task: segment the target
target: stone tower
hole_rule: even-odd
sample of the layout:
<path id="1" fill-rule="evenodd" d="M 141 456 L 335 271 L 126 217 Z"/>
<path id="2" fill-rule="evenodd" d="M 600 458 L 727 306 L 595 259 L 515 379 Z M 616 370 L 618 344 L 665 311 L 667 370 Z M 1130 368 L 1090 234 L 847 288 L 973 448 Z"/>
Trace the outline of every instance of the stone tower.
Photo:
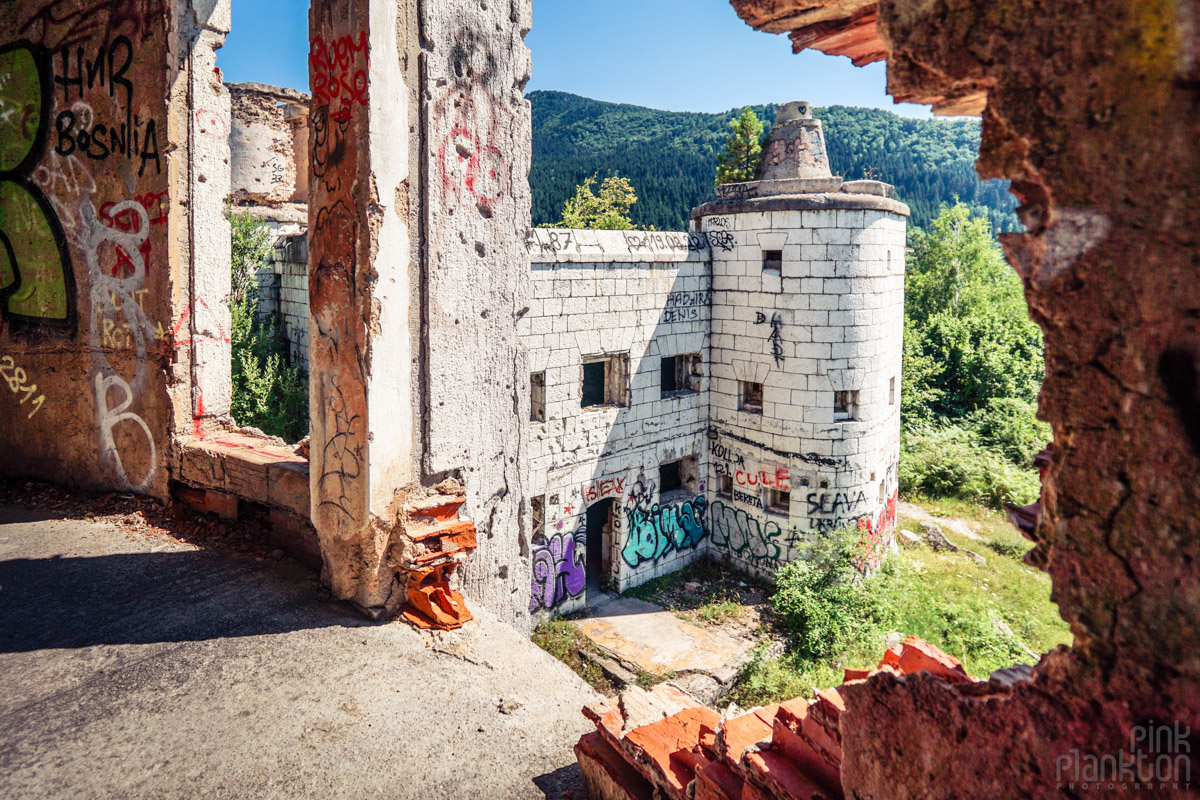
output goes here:
<path id="1" fill-rule="evenodd" d="M 813 117 L 810 103 L 796 102 L 780 107 L 757 181 L 719 186 L 718 200 L 693 210 L 693 227 L 711 243 L 713 275 L 709 451 L 711 550 L 752 570 L 766 572 L 803 555 L 806 540 L 850 524 L 863 531 L 863 569 L 873 567 L 893 539 L 896 514 L 907 206 L 891 198 L 892 186 L 873 180 L 845 181 L 831 173 L 821 122 Z"/>

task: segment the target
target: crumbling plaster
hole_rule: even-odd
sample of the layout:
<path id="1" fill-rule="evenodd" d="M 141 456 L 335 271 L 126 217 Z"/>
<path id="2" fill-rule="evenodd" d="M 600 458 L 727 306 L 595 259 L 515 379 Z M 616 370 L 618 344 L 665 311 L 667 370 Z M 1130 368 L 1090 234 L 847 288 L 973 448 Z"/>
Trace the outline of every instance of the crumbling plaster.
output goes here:
<path id="1" fill-rule="evenodd" d="M 875 45 L 888 59 L 888 91 L 898 99 L 929 103 L 940 113 L 983 112 L 980 176 L 1011 179 L 1028 232 L 1001 237 L 1010 261 L 1024 281 L 1031 314 L 1045 332 L 1046 376 L 1039 408 L 1054 430 L 1051 465 L 1045 471 L 1042 504 L 1023 516 L 1037 546 L 1030 559 L 1051 573 L 1054 597 L 1075 635 L 1075 643 L 1044 657 L 1031 680 L 961 690 L 926 676 L 880 677 L 846 688 L 844 787 L 854 798 L 1078 796 L 1079 788 L 1061 784 L 1058 759 L 1072 752 L 1114 756 L 1131 748 L 1131 730 L 1152 720 L 1195 730 L 1200 720 L 1200 569 L 1195 509 L 1200 498 L 1200 323 L 1197 195 L 1200 67 L 1196 1 L 1068 0 L 1051 4 L 986 0 L 885 0 L 879 3 Z M 847 5 L 776 0 L 732 0 L 741 15 L 752 22 L 796 28 L 792 37 L 836 54 L 855 25 L 848 15 L 823 28 L 798 11 Z M 1146 788 L 1118 782 L 1109 796 L 1133 796 Z M 1187 788 L 1168 784 L 1159 796 L 1185 796 Z"/>

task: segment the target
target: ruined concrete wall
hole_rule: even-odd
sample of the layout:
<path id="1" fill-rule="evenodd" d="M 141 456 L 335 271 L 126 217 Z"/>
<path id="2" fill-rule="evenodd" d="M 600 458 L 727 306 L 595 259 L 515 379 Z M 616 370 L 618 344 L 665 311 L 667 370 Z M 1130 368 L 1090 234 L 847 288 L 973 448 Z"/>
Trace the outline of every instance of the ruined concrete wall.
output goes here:
<path id="1" fill-rule="evenodd" d="M 221 105 L 223 93 L 211 67 L 228 22 L 228 3 L 206 3 L 204 8 L 161 0 L 128 0 L 119 3 L 78 0 L 71 2 L 9 2 L 0 16 L 0 230 L 6 245 L 0 254 L 0 450 L 9 454 L 0 471 L 95 487 L 109 487 L 165 494 L 170 431 L 192 425 L 196 348 L 201 338 L 222 339 L 221 314 L 198 326 L 188 325 L 194 266 L 189 241 L 196 231 L 219 234 L 223 223 L 201 220 L 211 198 L 191 197 L 198 177 L 187 162 L 192 140 L 205 125 L 194 118 L 189 105 Z M 219 167 L 207 176 L 218 194 L 226 184 Z M 220 143 L 207 152 L 220 162 Z M 220 307 L 219 285 L 209 299 Z"/>
<path id="2" fill-rule="evenodd" d="M 268 204 L 308 202 L 307 149 L 307 136 L 309 96 L 299 92 L 255 83 L 228 84 L 232 102 L 232 123 L 229 133 L 232 162 L 232 200 L 236 203 L 250 202 Z"/>
<path id="3" fill-rule="evenodd" d="M 703 480 L 697 480 L 677 497 L 665 497 L 660 486 L 659 465 L 690 457 L 696 459 L 702 476 L 706 449 L 711 281 L 709 250 L 699 239 L 680 233 L 532 230 L 528 243 L 533 263 L 532 300 L 518 328 L 530 355 L 530 371 L 544 376 L 545 420 L 529 422 L 529 493 L 545 507 L 544 526 L 533 531 L 532 611 L 570 612 L 586 604 L 589 575 L 622 590 L 683 567 L 705 553 Z M 628 375 L 618 377 L 624 404 L 581 408 L 582 362 L 604 356 L 628 357 Z M 662 393 L 662 358 L 698 354 L 700 375 L 693 392 Z M 615 501 L 604 529 L 587 528 L 588 508 L 608 500 Z M 587 563 L 588 544 L 595 554 L 598 536 L 603 565 Z"/>
<path id="4" fill-rule="evenodd" d="M 1200 222 L 1197 86 L 1200 82 L 1199 3 L 1071 0 L 1050 4 L 987 0 L 887 0 L 878 4 L 879 47 L 888 57 L 889 92 L 948 111 L 985 100 L 980 176 L 1012 179 L 1028 232 L 1003 237 L 1008 256 L 1023 279 L 1032 316 L 1045 331 L 1046 373 L 1039 413 L 1054 426 L 1053 463 L 1045 473 L 1042 506 L 1029 510 L 1029 534 L 1038 544 L 1030 559 L 1051 573 L 1054 597 L 1075 635 L 1075 644 L 1044 657 L 1030 680 L 965 690 L 926 676 L 879 677 L 847 689 L 842 727 L 846 794 L 861 798 L 926 797 L 1144 796 L 1147 774 L 1086 787 L 1088 761 L 1184 756 L 1194 766 L 1194 743 L 1171 735 L 1151 741 L 1159 725 L 1195 731 L 1200 720 L 1200 670 L 1195 657 L 1200 631 L 1200 548 L 1195 509 L 1200 501 L 1200 261 L 1195 234 Z M 798 33 L 836 53 L 851 24 L 809 28 L 797 17 Z M 1158 796 L 1192 796 L 1179 766 L 1170 766 L 1152 791 Z M 735 0 L 742 10 L 785 15 L 793 0 Z"/>
<path id="5" fill-rule="evenodd" d="M 424 471 L 430 475 L 460 475 L 467 490 L 466 516 L 478 523 L 479 548 L 466 567 L 465 584 L 468 596 L 522 626 L 528 618 L 529 556 L 528 508 L 523 508 L 525 463 L 523 420 L 529 417 L 529 373 L 526 354 L 517 337 L 516 320 L 528 305 L 529 257 L 523 245 L 532 207 L 529 185 L 531 126 L 529 106 L 522 93 L 532 69 L 524 38 L 531 26 L 531 0 L 486 4 L 468 0 L 420 3 L 423 85 L 420 123 L 423 136 L 424 204 L 423 281 L 421 303 L 423 342 Z"/>
<path id="6" fill-rule="evenodd" d="M 696 210 L 697 221 L 713 245 L 713 334 L 710 450 L 714 496 L 710 516 L 713 553 L 766 576 L 802 555 L 812 538 L 846 526 L 857 526 L 863 534 L 863 568 L 875 567 L 892 544 L 896 520 L 907 207 L 883 197 L 837 193 L 717 202 Z M 743 394 L 745 383 L 762 384 L 762 407 L 747 411 Z M 772 507 L 772 492 L 788 492 L 787 500 Z M 782 258 L 769 266 L 763 256 L 770 250 Z M 851 404 L 838 413 L 838 392 Z"/>

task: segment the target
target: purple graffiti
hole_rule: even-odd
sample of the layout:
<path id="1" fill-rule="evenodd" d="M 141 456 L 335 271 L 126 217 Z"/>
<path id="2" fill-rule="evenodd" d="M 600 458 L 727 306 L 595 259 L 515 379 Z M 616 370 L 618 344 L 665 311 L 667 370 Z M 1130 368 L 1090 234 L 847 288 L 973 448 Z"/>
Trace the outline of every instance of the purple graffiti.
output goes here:
<path id="1" fill-rule="evenodd" d="M 583 591 L 586 584 L 585 558 L 586 548 L 586 526 L 581 526 L 573 535 L 566 533 L 555 534 L 542 544 L 536 542 L 533 557 L 533 573 L 529 611 L 536 611 L 541 608 L 552 610 L 564 602 L 578 597 Z"/>

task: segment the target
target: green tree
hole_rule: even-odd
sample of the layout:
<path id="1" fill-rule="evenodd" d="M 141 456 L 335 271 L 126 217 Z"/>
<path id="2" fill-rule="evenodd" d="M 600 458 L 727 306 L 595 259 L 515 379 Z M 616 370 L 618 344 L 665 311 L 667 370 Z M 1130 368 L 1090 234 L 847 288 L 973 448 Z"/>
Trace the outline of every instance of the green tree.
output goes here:
<path id="1" fill-rule="evenodd" d="M 561 220 L 556 227 L 572 229 L 607 230 L 631 230 L 635 228 L 629 217 L 630 208 L 639 200 L 629 180 L 615 175 L 606 177 L 600 185 L 598 196 L 593 189 L 598 180 L 598 174 L 584 180 L 576 189 L 575 195 L 564 203 Z"/>
<path id="2" fill-rule="evenodd" d="M 761 142 L 764 126 L 753 109 L 747 107 L 740 118 L 730 123 L 732 132 L 727 141 L 724 150 L 718 157 L 716 185 L 754 180 L 762 161 L 762 151 Z"/>
<path id="3" fill-rule="evenodd" d="M 309 422 L 307 379 L 301 368 L 288 365 L 286 340 L 274 318 L 258 319 L 258 270 L 265 266 L 270 249 L 268 227 L 248 214 L 231 209 L 229 215 L 232 231 L 232 266 L 230 308 L 231 313 L 232 385 L 231 415 L 239 425 L 258 428 L 269 435 L 279 436 L 289 441 L 297 441 L 307 435 Z"/>
<path id="4" fill-rule="evenodd" d="M 944 208 L 926 232 L 915 230 L 912 239 L 914 253 L 906 276 L 906 313 L 902 409 L 911 421 L 943 419 L 959 420 L 986 406 L 995 398 L 1010 398 L 1032 404 L 1039 390 L 1044 369 L 1041 331 L 1029 320 L 1021 283 L 1003 259 L 986 219 L 971 216 L 968 206 L 960 203 Z"/>

